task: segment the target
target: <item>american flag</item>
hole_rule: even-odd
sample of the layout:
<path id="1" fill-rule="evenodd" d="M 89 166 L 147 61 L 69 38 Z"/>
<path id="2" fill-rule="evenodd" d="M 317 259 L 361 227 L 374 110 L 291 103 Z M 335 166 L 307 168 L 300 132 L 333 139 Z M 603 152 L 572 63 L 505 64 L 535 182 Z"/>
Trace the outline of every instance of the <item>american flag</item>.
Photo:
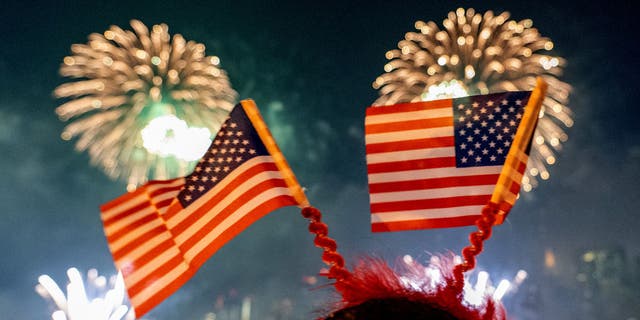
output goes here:
<path id="1" fill-rule="evenodd" d="M 522 91 L 422 102 L 368 108 L 365 121 L 365 134 L 368 174 L 372 219 L 372 231 L 377 232 L 450 227 L 472 225 L 479 216 L 483 207 L 491 200 L 504 164 L 531 93 Z M 520 156 L 525 166 L 514 164 L 521 177 L 526 166 L 527 154 L 523 151 Z"/>
<path id="2" fill-rule="evenodd" d="M 108 243 L 117 267 L 122 271 L 131 303 L 138 317 L 142 316 L 177 290 L 194 275 L 200 266 L 220 248 L 250 225 L 273 210 L 290 205 L 308 206 L 308 201 L 263 121 L 253 101 L 245 100 L 233 109 L 206 153 L 189 176 L 172 180 L 151 182 L 102 206 L 101 211 Z"/>

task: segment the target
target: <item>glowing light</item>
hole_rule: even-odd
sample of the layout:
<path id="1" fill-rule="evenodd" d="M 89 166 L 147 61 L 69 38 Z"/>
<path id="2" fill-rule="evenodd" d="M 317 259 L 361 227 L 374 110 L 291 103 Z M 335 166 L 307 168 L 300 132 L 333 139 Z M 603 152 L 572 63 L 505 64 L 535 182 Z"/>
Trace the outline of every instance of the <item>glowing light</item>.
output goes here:
<path id="1" fill-rule="evenodd" d="M 491 295 L 493 299 L 499 301 L 512 292 L 515 292 L 518 287 L 523 283 L 527 276 L 527 272 L 524 270 L 519 270 L 513 280 L 514 281 L 502 280 L 496 288 L 492 284 L 489 273 L 485 271 L 478 271 L 477 276 L 476 283 L 472 288 L 470 284 L 470 276 L 467 276 L 464 288 L 464 300 L 472 305 L 478 306 L 483 302 L 486 296 Z"/>
<path id="2" fill-rule="evenodd" d="M 112 30 L 108 30 L 104 32 L 104 37 L 109 40 L 113 40 L 115 37 L 115 32 L 111 31 Z"/>
<path id="3" fill-rule="evenodd" d="M 502 280 L 498 286 L 495 288 L 487 271 L 477 271 L 475 285 L 471 285 L 473 274 L 465 274 L 465 281 L 463 289 L 463 300 L 473 306 L 479 306 L 487 302 L 487 298 L 499 300 L 517 291 L 518 287 L 522 284 L 527 277 L 527 272 L 524 270 L 519 270 L 514 277 L 512 281 Z M 432 256 L 429 262 L 426 266 L 409 255 L 406 255 L 401 258 L 410 271 L 399 276 L 400 281 L 408 290 L 423 291 L 433 290 L 445 284 L 445 278 L 441 272 L 442 268 L 452 261 L 446 258 L 444 266 L 439 256 Z M 453 256 L 454 264 L 456 259 L 462 259 L 458 256 Z"/>
<path id="4" fill-rule="evenodd" d="M 508 280 L 504 279 L 502 280 L 501 280 L 493 295 L 493 298 L 498 301 L 500 301 L 504 296 L 507 291 L 511 287 L 511 283 Z"/>
<path id="5" fill-rule="evenodd" d="M 489 276 L 488 272 L 484 271 L 480 271 L 478 274 L 477 279 L 476 286 L 475 284 L 474 290 L 477 292 L 485 292 L 486 290 L 487 284 L 489 277 Z"/>
<path id="6" fill-rule="evenodd" d="M 440 284 L 443 278 L 443 277 L 439 269 L 434 267 L 429 267 L 425 268 L 425 271 L 431 281 L 430 282 L 430 286 L 435 287 L 439 282 Z"/>
<path id="7" fill-rule="evenodd" d="M 546 158 L 546 162 L 551 165 L 555 163 L 556 160 L 554 156 L 549 156 Z"/>
<path id="8" fill-rule="evenodd" d="M 545 171 L 540 173 L 540 177 L 544 180 L 548 180 L 550 177 L 550 176 L 549 172 Z"/>
<path id="9" fill-rule="evenodd" d="M 240 316 L 240 320 L 248 320 L 250 319 L 251 311 L 251 298 L 247 297 L 245 297 L 242 301 L 241 312 Z"/>
<path id="10" fill-rule="evenodd" d="M 75 64 L 75 59 L 72 57 L 68 57 L 68 56 L 63 59 L 63 63 L 69 66 L 71 66 Z"/>
<path id="11" fill-rule="evenodd" d="M 42 290 L 37 290 L 43 297 L 46 293 L 46 297 L 51 299 L 59 308 L 63 309 L 67 309 L 67 303 L 65 295 L 59 287 L 51 277 L 47 275 L 41 275 L 38 279 L 40 286 L 37 286 Z"/>
<path id="12" fill-rule="evenodd" d="M 210 312 L 206 314 L 204 320 L 216 320 L 216 314 L 212 312 Z"/>
<path id="13" fill-rule="evenodd" d="M 556 264 L 556 262 L 555 255 L 551 249 L 546 249 L 545 251 L 545 255 L 544 259 L 545 267 L 551 269 L 555 268 Z"/>
<path id="14" fill-rule="evenodd" d="M 403 258 L 403 262 L 408 265 L 412 265 L 413 263 L 413 258 L 409 255 L 404 255 Z"/>
<path id="15" fill-rule="evenodd" d="M 553 42 L 549 41 L 546 41 L 544 45 L 544 49 L 550 51 L 548 50 L 552 50 L 554 46 Z"/>
<path id="16" fill-rule="evenodd" d="M 303 282 L 309 285 L 313 285 L 317 284 L 318 280 L 318 278 L 314 276 L 304 276 L 302 280 L 303 280 Z"/>
<path id="17" fill-rule="evenodd" d="M 434 85 L 430 86 L 421 96 L 421 100 L 426 101 L 448 98 L 454 98 L 468 96 L 467 92 L 463 86 L 462 83 L 456 80 L 450 80 L 452 81 L 447 81 Z"/>
<path id="18" fill-rule="evenodd" d="M 595 253 L 593 251 L 589 251 L 583 255 L 583 261 L 587 262 L 591 262 L 595 260 Z"/>
<path id="19" fill-rule="evenodd" d="M 555 153 L 561 150 L 561 142 L 565 141 L 567 136 L 563 129 L 573 126 L 572 112 L 565 106 L 572 86 L 558 79 L 565 64 L 565 59 L 547 54 L 555 47 L 551 40 L 540 35 L 530 18 L 520 21 L 510 20 L 508 11 L 496 15 L 492 12 L 476 13 L 474 9 L 460 9 L 449 14 L 440 27 L 434 22 L 415 22 L 416 32 L 409 32 L 398 44 L 398 49 L 388 51 L 385 55 L 389 61 L 385 66 L 385 73 L 378 77 L 373 85 L 381 95 L 372 105 L 386 105 L 432 99 L 430 92 L 443 83 L 456 79 L 469 95 L 508 91 L 532 90 L 536 76 L 540 75 L 550 84 L 542 109 L 554 111 L 541 113 L 536 136 L 542 137 L 542 143 L 533 145 L 529 158 L 529 169 L 537 168 L 540 174 L 534 177 L 527 172 L 528 181 L 522 185 L 524 191 L 531 191 L 538 183 L 538 179 L 546 180 L 550 177 L 546 166 L 556 163 Z M 541 152 L 540 146 L 548 148 Z M 408 47 L 412 50 L 401 50 Z"/>
<path id="20" fill-rule="evenodd" d="M 465 77 L 468 79 L 473 79 L 471 78 L 475 77 L 475 70 L 472 65 L 467 65 L 465 68 Z"/>
<path id="21" fill-rule="evenodd" d="M 66 287 L 66 296 L 49 275 L 41 275 L 38 279 L 39 283 L 36 287 L 36 292 L 44 298 L 51 301 L 57 309 L 52 314 L 52 320 L 92 320 L 96 319 L 115 320 L 135 320 L 133 309 L 129 309 L 125 303 L 125 289 L 123 277 L 120 273 L 109 280 L 109 289 L 107 285 L 107 279 L 103 276 L 99 276 L 97 270 L 92 269 L 87 272 L 86 285 L 82 276 L 76 268 L 68 268 L 67 273 L 69 281 Z"/>
<path id="22" fill-rule="evenodd" d="M 53 312 L 52 317 L 53 320 L 67 320 L 67 318 L 64 312 L 60 310 Z"/>
<path id="23" fill-rule="evenodd" d="M 186 41 L 181 34 L 170 35 L 167 24 L 155 25 L 150 29 L 138 20 L 131 20 L 132 32 L 113 25 L 102 34 L 92 34 L 87 44 L 74 44 L 71 48 L 72 55 L 64 58 L 59 74 L 72 80 L 57 87 L 54 92 L 55 96 L 66 100 L 55 110 L 62 121 L 70 121 L 61 135 L 64 140 L 76 139 L 76 150 L 87 151 L 93 164 L 103 169 L 108 176 L 115 179 L 125 179 L 130 189 L 151 179 L 165 179 L 185 175 L 192 170 L 195 152 L 185 151 L 188 155 L 161 156 L 160 151 L 153 153 L 143 145 L 142 130 L 158 117 L 172 115 L 187 123 L 188 127 L 206 128 L 210 132 L 216 132 L 235 103 L 237 94 L 231 87 L 226 73 L 219 68 L 220 60 L 217 56 L 205 56 L 205 45 L 192 41 Z M 204 141 L 199 135 L 194 139 Z"/>
<path id="24" fill-rule="evenodd" d="M 457 65 L 459 62 L 459 56 L 457 55 L 452 55 L 450 59 L 450 63 L 453 65 Z"/>
<path id="25" fill-rule="evenodd" d="M 520 285 L 528 276 L 528 273 L 524 270 L 519 270 L 517 273 L 514 281 L 516 285 Z"/>
<path id="26" fill-rule="evenodd" d="M 143 145 L 149 153 L 158 155 L 164 157 L 172 156 L 187 161 L 194 161 L 202 157 L 211 143 L 211 132 L 206 128 L 198 128 L 188 127 L 187 123 L 170 114 L 153 119 L 149 124 L 142 129 L 141 133 L 143 141 Z"/>
<path id="27" fill-rule="evenodd" d="M 151 63 L 156 66 L 160 65 L 161 61 L 160 57 L 156 56 L 153 56 L 151 59 Z"/>

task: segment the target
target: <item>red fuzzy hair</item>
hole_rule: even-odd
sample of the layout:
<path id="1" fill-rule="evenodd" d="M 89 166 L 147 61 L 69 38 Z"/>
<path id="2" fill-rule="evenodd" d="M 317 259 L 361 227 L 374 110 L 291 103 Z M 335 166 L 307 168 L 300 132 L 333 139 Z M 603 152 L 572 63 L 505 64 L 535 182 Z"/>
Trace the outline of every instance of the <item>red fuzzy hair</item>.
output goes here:
<path id="1" fill-rule="evenodd" d="M 349 276 L 336 282 L 335 286 L 341 295 L 343 299 L 334 306 L 334 312 L 358 306 L 368 301 L 381 300 L 404 300 L 419 304 L 427 305 L 450 314 L 457 319 L 472 320 L 502 320 L 506 318 L 504 309 L 500 303 L 495 301 L 489 296 L 484 297 L 484 301 L 478 307 L 464 301 L 463 294 L 452 285 L 454 280 L 452 271 L 454 266 L 453 257 L 439 257 L 436 263 L 431 263 L 428 267 L 416 262 L 402 263 L 398 271 L 391 268 L 383 259 L 367 257 L 360 260 Z"/>

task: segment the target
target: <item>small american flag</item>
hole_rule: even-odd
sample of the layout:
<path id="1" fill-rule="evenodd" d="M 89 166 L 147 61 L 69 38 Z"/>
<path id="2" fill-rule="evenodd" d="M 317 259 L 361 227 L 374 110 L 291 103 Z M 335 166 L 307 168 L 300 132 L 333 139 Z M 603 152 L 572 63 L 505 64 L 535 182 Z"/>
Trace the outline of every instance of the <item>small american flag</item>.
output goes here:
<path id="1" fill-rule="evenodd" d="M 273 210 L 290 205 L 308 206 L 308 201 L 262 119 L 253 101 L 245 100 L 233 109 L 206 153 L 189 176 L 172 180 L 151 182 L 102 206 L 101 211 L 108 243 L 118 269 L 122 271 L 131 303 L 138 317 L 142 316 L 177 290 L 194 275 L 200 266 L 220 248 L 250 225 Z"/>
<path id="2" fill-rule="evenodd" d="M 372 221 L 372 231 L 377 232 L 450 227 L 472 225 L 479 216 L 483 207 L 491 200 L 508 153 L 517 131 L 531 93 L 522 91 L 422 102 L 401 104 L 390 106 L 368 108 L 365 121 L 365 134 Z M 521 177 L 526 167 L 527 153 L 522 151 L 519 164 L 514 164 Z"/>

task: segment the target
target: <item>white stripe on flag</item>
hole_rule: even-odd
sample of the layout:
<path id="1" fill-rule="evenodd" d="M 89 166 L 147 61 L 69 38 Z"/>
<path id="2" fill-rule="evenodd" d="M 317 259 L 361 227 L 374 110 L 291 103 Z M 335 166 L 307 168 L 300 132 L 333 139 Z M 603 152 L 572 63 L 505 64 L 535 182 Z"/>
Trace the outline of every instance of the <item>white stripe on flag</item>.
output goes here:
<path id="1" fill-rule="evenodd" d="M 402 221 L 428 219 L 449 218 L 470 215 L 479 215 L 482 210 L 483 204 L 478 206 L 464 206 L 448 208 L 427 209 L 419 210 L 408 210 L 393 212 L 375 213 L 371 215 L 371 223 L 381 223 Z"/>

